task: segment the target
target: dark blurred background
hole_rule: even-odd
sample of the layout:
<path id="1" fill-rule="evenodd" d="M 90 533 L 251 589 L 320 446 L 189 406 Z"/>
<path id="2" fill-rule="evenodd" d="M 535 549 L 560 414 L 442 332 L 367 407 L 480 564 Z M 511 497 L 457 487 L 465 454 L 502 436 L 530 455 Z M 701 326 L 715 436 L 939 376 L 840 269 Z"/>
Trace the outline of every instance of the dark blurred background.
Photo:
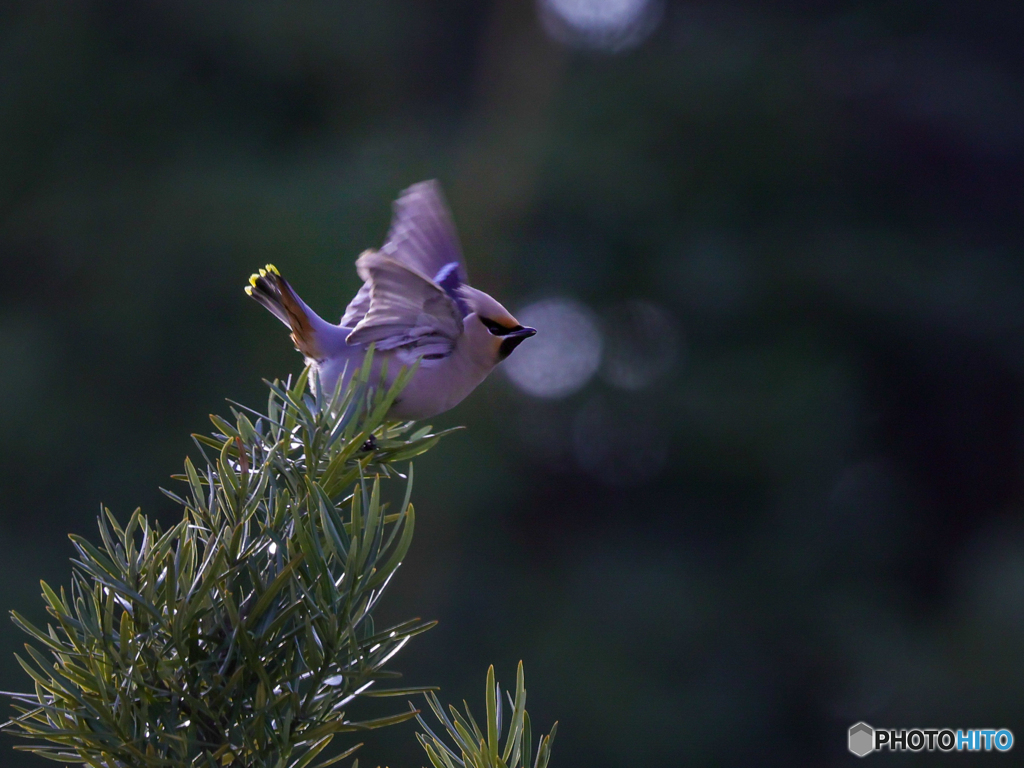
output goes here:
<path id="1" fill-rule="evenodd" d="M 446 187 L 474 282 L 542 331 L 463 404 L 434 423 L 466 426 L 417 463 L 417 540 L 383 612 L 394 619 L 417 615 L 441 621 L 395 660 L 410 684 L 441 684 L 443 699 L 481 704 L 487 664 L 510 684 L 523 658 L 536 729 L 560 721 L 553 766 L 847 765 L 846 728 L 860 719 L 881 727 L 1008 727 L 1024 738 L 1020 699 L 1024 678 L 1024 264 L 1021 259 L 1024 152 L 1024 10 L 1011 4 L 951 2 L 679 2 L 604 0 L 401 2 L 6 2 L 0 5 L 0 524 L 3 605 L 42 619 L 38 579 L 67 583 L 70 531 L 91 535 L 101 501 L 123 517 L 137 506 L 167 522 L 179 514 L 160 492 L 226 397 L 263 404 L 263 379 L 301 369 L 282 326 L 241 292 L 250 271 L 271 260 L 324 317 L 337 318 L 358 285 L 353 258 L 383 241 L 394 196 L 409 183 L 437 176 Z M 372 737 L 361 764 L 425 765 L 409 724 Z M 11 658 L 23 637 L 0 621 L 0 689 L 25 689 L 29 682 Z M 1 764 L 18 768 L 42 763 L 13 753 L 7 740 Z"/>

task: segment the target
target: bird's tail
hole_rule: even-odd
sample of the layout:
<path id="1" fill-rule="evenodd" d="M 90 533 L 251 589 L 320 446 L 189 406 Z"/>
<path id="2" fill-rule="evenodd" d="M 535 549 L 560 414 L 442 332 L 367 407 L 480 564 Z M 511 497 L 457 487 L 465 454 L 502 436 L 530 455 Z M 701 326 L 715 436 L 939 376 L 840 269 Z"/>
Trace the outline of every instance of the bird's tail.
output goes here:
<path id="1" fill-rule="evenodd" d="M 250 285 L 245 288 L 246 293 L 261 304 L 291 329 L 291 337 L 297 349 L 309 359 L 319 360 L 323 357 L 321 345 L 318 341 L 318 327 L 326 323 L 301 300 L 274 265 L 268 264 L 249 278 Z"/>

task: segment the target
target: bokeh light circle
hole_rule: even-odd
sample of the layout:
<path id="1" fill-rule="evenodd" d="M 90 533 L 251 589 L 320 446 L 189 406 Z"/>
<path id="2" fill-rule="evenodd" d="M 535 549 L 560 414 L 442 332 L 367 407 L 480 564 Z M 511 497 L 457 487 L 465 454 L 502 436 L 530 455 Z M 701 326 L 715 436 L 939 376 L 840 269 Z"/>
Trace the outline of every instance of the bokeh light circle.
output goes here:
<path id="1" fill-rule="evenodd" d="M 516 314 L 521 324 L 537 328 L 537 335 L 524 343 L 502 364 L 506 374 L 518 388 L 530 395 L 543 398 L 561 398 L 576 392 L 588 383 L 598 370 L 602 359 L 603 337 L 593 313 L 579 302 L 566 298 L 551 298 L 531 304 Z"/>
<path id="2" fill-rule="evenodd" d="M 605 317 L 606 349 L 602 371 L 604 379 L 614 386 L 628 390 L 639 390 L 649 386 L 668 372 L 679 357 L 680 337 L 675 319 L 668 310 L 651 302 L 635 300 L 623 303 L 611 309 Z"/>
<path id="3" fill-rule="evenodd" d="M 562 43 L 575 47 L 619 51 L 639 45 L 655 29 L 662 15 L 661 0 L 539 0 L 538 5 L 543 26 L 550 36 Z"/>

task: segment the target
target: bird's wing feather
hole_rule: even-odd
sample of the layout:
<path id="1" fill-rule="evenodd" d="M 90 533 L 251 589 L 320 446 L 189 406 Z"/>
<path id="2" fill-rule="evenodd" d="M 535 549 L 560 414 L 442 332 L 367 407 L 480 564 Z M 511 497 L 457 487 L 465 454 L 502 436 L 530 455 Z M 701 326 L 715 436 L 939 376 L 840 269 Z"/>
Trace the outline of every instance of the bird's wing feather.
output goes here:
<path id="1" fill-rule="evenodd" d="M 439 182 L 431 180 L 415 184 L 404 190 L 393 204 L 392 220 L 381 253 L 420 274 L 428 277 L 448 294 L 464 317 L 470 311 L 458 289 L 469 280 L 454 224 Z M 353 327 L 363 319 L 370 307 L 370 283 L 365 282 L 347 307 L 341 321 L 343 327 Z"/>
<path id="2" fill-rule="evenodd" d="M 347 328 L 354 328 L 366 315 L 370 307 L 371 282 L 365 281 L 349 304 L 348 304 L 340 322 L 341 326 Z"/>
<path id="3" fill-rule="evenodd" d="M 411 267 L 379 252 L 367 251 L 357 261 L 357 270 L 369 288 L 369 305 L 365 315 L 347 337 L 348 344 L 364 344 L 375 343 L 379 351 L 413 346 L 420 355 L 450 353 L 463 330 L 462 315 L 456 304 L 443 288 Z"/>
<path id="4" fill-rule="evenodd" d="M 435 179 L 415 184 L 404 190 L 393 205 L 393 217 L 385 242 L 380 252 L 434 279 L 449 264 L 456 264 L 455 272 L 460 282 L 465 283 L 468 279 L 455 227 L 439 183 Z"/>

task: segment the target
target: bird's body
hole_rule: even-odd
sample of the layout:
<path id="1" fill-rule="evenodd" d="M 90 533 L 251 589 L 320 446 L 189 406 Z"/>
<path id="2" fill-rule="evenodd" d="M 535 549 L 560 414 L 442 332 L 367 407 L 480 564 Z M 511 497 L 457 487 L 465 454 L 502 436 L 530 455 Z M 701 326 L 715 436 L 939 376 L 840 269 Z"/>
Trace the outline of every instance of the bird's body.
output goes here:
<path id="1" fill-rule="evenodd" d="M 492 297 L 469 286 L 455 230 L 437 182 L 423 182 L 406 189 L 395 204 L 393 220 L 384 245 L 379 251 L 366 251 L 355 262 L 363 284 L 336 326 L 322 319 L 305 304 L 271 264 L 252 277 L 247 292 L 291 328 L 293 342 L 315 371 L 323 388 L 333 391 L 342 376 L 342 387 L 362 364 L 369 345 L 375 345 L 371 380 L 378 380 L 383 366 L 388 367 L 385 383 L 389 385 L 400 369 L 417 366 L 413 377 L 391 408 L 389 416 L 400 419 L 424 419 L 453 408 L 474 390 L 502 359 L 536 331 L 524 327 Z"/>
<path id="2" fill-rule="evenodd" d="M 388 415 L 398 419 L 415 419 L 426 418 L 451 409 L 472 392 L 490 373 L 495 364 L 486 357 L 474 354 L 475 346 L 464 333 L 458 340 L 451 354 L 441 359 L 419 359 L 419 365 L 411 382 L 399 396 Z M 326 391 L 333 391 L 340 376 L 345 376 L 341 386 L 347 385 L 347 380 L 363 363 L 368 345 L 347 343 L 346 338 L 354 329 L 341 326 L 331 326 L 322 334 L 323 346 L 321 358 L 306 358 L 313 370 Z M 388 387 L 402 367 L 411 368 L 417 361 L 416 353 L 410 350 L 400 348 L 376 352 L 370 374 L 370 381 L 379 381 L 383 365 L 387 365 L 386 383 Z"/>

